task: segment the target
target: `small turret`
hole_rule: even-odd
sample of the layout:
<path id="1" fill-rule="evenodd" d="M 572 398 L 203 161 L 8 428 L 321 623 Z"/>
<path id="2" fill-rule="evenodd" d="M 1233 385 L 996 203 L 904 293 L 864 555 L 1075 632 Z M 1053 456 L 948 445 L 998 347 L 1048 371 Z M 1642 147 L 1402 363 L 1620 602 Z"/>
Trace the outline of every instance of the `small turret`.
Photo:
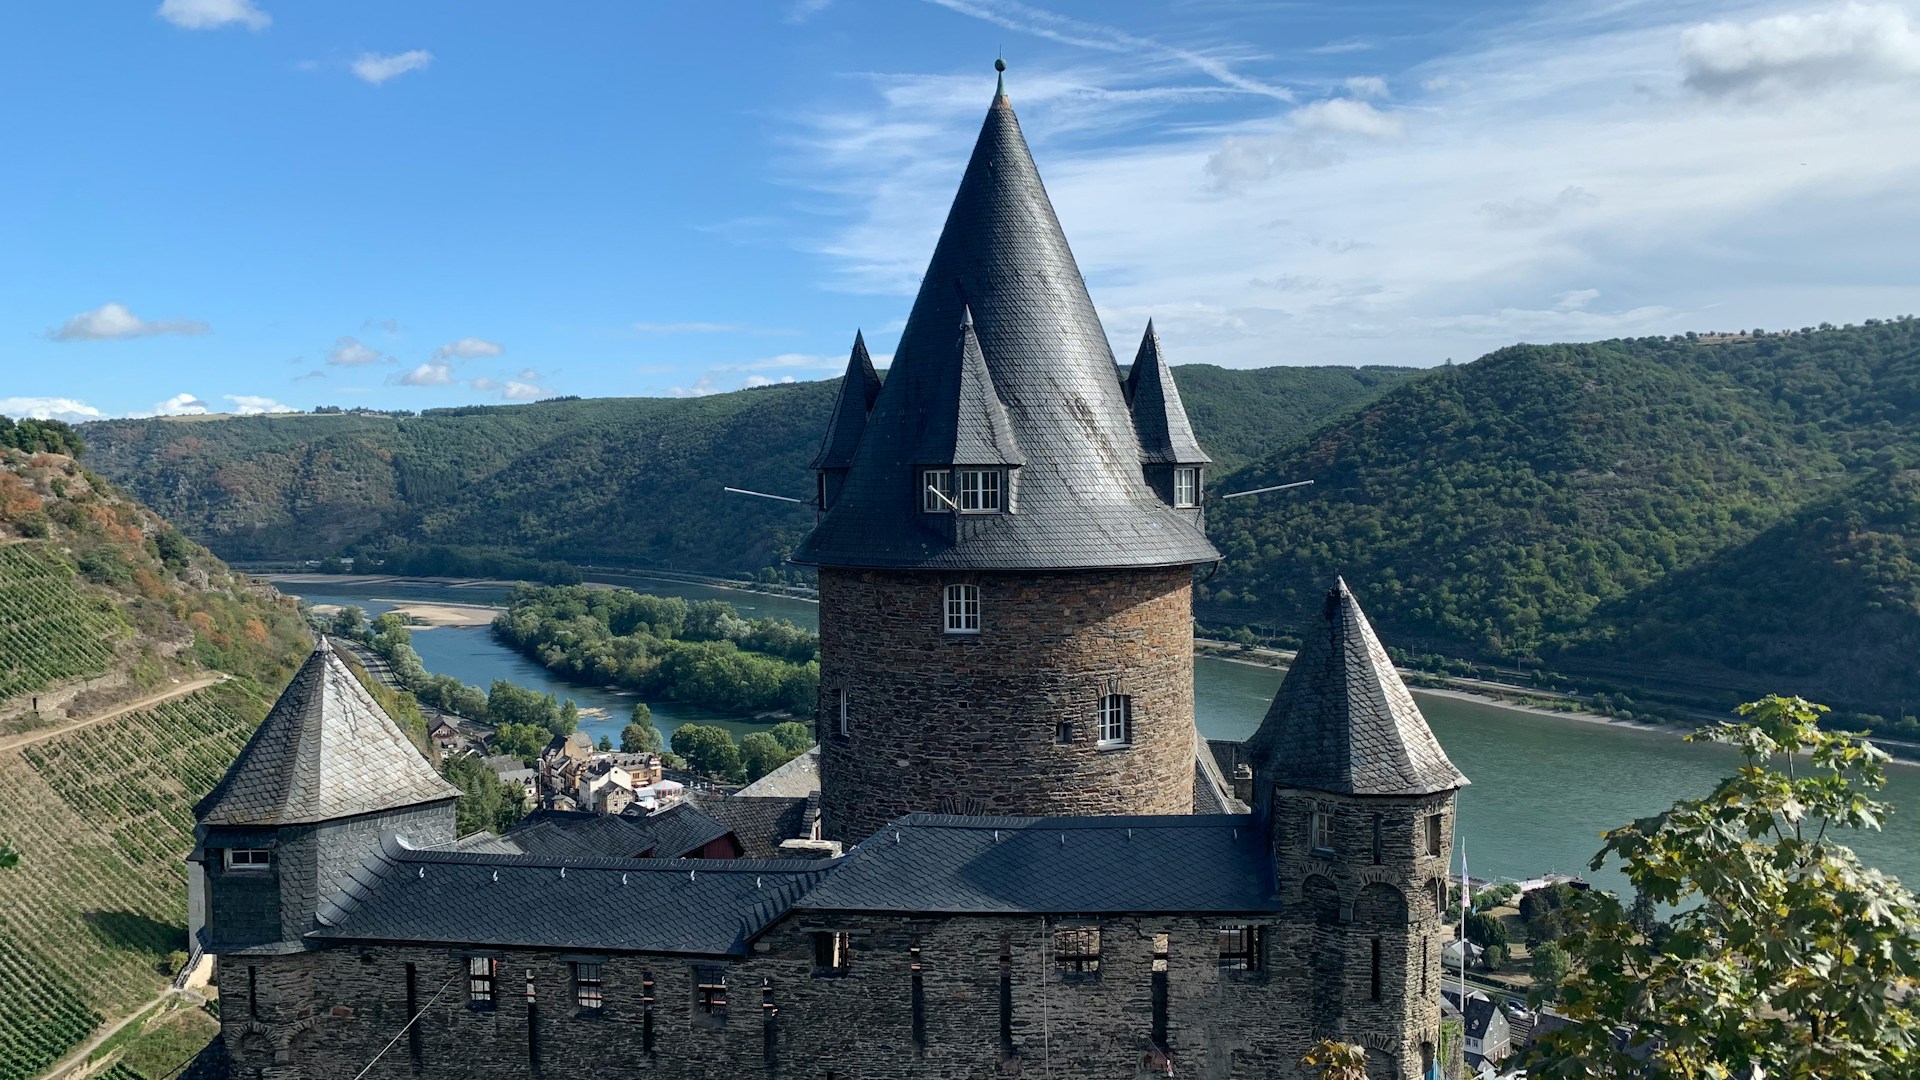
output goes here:
<path id="1" fill-rule="evenodd" d="M 810 467 L 818 473 L 818 509 L 828 510 L 838 495 L 866 429 L 868 414 L 881 389 L 882 383 L 871 360 L 861 332 L 856 330 L 856 337 L 821 447 Z"/>
<path id="2" fill-rule="evenodd" d="M 1202 501 L 1205 467 L 1212 461 L 1198 444 L 1153 324 L 1150 320 L 1123 388 L 1141 448 L 1141 464 L 1146 481 L 1160 498 L 1176 509 L 1189 514 L 1196 525 L 1204 528 Z"/>

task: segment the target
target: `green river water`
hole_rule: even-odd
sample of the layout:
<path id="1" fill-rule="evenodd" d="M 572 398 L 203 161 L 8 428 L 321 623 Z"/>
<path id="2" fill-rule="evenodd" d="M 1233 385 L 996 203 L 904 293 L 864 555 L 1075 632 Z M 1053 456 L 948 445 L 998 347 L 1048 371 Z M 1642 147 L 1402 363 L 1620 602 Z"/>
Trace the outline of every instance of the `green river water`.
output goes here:
<path id="1" fill-rule="evenodd" d="M 1474 878 L 1524 878 L 1551 871 L 1581 872 L 1603 887 L 1620 888 L 1622 881 L 1614 871 L 1585 872 L 1603 830 L 1661 810 L 1678 798 L 1704 794 L 1739 761 L 1724 748 L 1684 743 L 1671 732 L 1545 716 L 1486 702 L 1415 693 L 1423 712 L 1449 756 L 1473 782 L 1459 798 L 1459 831 Z M 618 739 L 636 696 L 568 684 L 495 640 L 486 628 L 437 628 L 413 633 L 414 644 L 428 669 L 483 687 L 498 677 L 574 700 L 582 709 L 607 709 L 608 716 L 583 719 L 582 730 Z M 1243 739 L 1257 728 L 1284 673 L 1278 669 L 1204 657 L 1196 661 L 1196 720 L 1204 736 Z M 399 601 L 501 603 L 508 590 L 497 586 L 409 581 L 277 582 L 283 590 L 317 604 L 355 604 L 376 615 Z M 1893 766 L 1885 798 L 1897 808 L 1886 830 L 1847 839 L 1865 860 L 1911 883 L 1920 880 L 1920 767 Z M 749 617 L 776 616 L 817 629 L 817 606 L 806 601 L 635 575 L 596 574 L 596 578 L 656 594 L 728 601 Z M 687 722 L 719 723 L 740 735 L 757 727 L 749 720 L 669 702 L 653 702 L 653 718 L 666 733 Z"/>

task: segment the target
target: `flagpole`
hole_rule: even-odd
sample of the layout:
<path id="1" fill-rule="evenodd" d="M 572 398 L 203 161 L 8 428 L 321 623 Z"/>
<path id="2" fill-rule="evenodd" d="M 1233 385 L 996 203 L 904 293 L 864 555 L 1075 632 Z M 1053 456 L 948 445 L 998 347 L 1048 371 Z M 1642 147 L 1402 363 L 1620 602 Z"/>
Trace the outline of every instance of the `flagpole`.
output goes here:
<path id="1" fill-rule="evenodd" d="M 1460 1012 L 1464 1023 L 1467 1001 L 1467 991 L 1466 974 L 1468 954 L 1468 945 L 1466 929 L 1470 906 L 1470 880 L 1468 874 L 1467 856 L 1463 836 L 1459 840 L 1461 856 L 1461 912 L 1460 935 L 1461 950 L 1460 975 Z"/>

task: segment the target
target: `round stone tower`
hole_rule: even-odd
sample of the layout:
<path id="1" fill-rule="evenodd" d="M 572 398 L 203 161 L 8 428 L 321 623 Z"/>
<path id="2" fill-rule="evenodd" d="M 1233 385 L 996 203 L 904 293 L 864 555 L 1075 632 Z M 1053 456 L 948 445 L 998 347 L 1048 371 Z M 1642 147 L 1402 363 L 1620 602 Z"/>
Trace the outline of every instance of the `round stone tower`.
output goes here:
<path id="1" fill-rule="evenodd" d="M 1151 329 L 1124 384 L 1004 90 L 991 106 L 883 385 L 858 341 L 818 460 L 821 519 L 794 559 L 818 567 L 821 598 L 820 740 L 823 826 L 827 837 L 856 843 L 896 816 L 913 812 L 1038 816 L 1191 812 L 1195 784 L 1190 570 L 1220 557 L 1204 535 L 1199 507 L 1205 463 Z"/>

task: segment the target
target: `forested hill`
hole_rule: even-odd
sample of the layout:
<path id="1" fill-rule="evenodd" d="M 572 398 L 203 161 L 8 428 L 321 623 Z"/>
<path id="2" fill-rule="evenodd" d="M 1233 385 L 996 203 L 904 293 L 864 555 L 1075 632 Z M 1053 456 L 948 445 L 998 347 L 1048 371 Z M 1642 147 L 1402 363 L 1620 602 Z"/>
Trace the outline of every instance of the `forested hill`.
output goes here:
<path id="1" fill-rule="evenodd" d="M 1664 679 L 1786 691 L 1892 717 L 1920 710 L 1920 509 L 1920 321 L 1904 321 L 1718 341 L 1648 339 L 1509 348 L 1398 387 L 1350 418 L 1267 455 L 1234 478 L 1242 488 L 1312 477 L 1309 492 L 1222 503 L 1209 522 L 1227 561 L 1201 591 L 1203 619 L 1284 629 L 1299 625 L 1336 573 L 1346 576 L 1389 641 L 1409 650 L 1616 674 L 1639 685 Z"/>
<path id="2" fill-rule="evenodd" d="M 91 466 L 131 487 L 142 499 L 229 559 L 317 558 L 344 551 L 440 545 L 583 563 L 659 565 L 729 573 L 776 564 L 812 524 L 812 514 L 799 506 L 721 494 L 723 484 L 802 498 L 813 492 L 807 467 L 818 447 L 838 382 L 774 386 L 692 399 L 572 399 L 526 405 L 435 410 L 408 418 L 353 413 L 96 422 L 83 426 Z M 1353 409 L 1417 373 L 1403 368 L 1284 367 L 1241 372 L 1196 364 L 1175 371 L 1201 439 L 1223 468 L 1235 466 Z"/>

